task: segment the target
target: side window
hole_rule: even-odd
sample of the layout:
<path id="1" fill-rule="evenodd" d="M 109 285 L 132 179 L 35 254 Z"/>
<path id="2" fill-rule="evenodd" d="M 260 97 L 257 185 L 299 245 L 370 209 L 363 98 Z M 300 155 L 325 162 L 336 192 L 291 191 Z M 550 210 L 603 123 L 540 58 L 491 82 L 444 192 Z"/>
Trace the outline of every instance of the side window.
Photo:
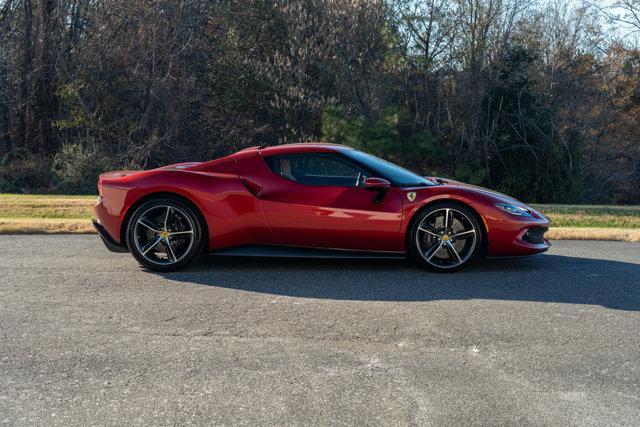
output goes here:
<path id="1" fill-rule="evenodd" d="M 364 181 L 368 176 L 365 172 L 347 162 L 330 155 L 323 155 L 305 154 L 303 155 L 296 155 L 276 156 L 265 159 L 272 170 L 283 177 L 296 182 L 307 185 L 340 186 L 351 187 L 362 186 Z"/>

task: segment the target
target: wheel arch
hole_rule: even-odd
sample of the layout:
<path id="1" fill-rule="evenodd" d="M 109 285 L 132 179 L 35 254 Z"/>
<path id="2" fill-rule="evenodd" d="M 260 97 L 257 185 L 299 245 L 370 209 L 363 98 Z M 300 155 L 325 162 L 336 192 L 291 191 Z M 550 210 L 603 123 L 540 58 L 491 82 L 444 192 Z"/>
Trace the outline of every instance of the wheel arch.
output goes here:
<path id="1" fill-rule="evenodd" d="M 160 191 L 147 194 L 136 200 L 126 211 L 121 222 L 120 233 L 120 237 L 123 247 L 127 247 L 126 238 L 128 228 L 131 217 L 137 208 L 148 201 L 158 198 L 170 198 L 178 200 L 183 203 L 192 208 L 193 210 L 199 218 L 204 228 L 204 235 L 208 242 L 209 236 L 209 227 L 205 217 L 198 205 L 186 196 L 175 192 L 167 191 Z"/>
<path id="2" fill-rule="evenodd" d="M 489 239 L 487 225 L 485 220 L 475 208 L 466 202 L 453 198 L 437 198 L 439 199 L 432 200 L 425 203 L 413 212 L 407 224 L 404 235 L 405 250 L 407 250 L 410 236 L 409 235 L 412 228 L 420 213 L 429 208 L 437 204 L 448 203 L 462 206 L 470 210 L 473 215 L 482 229 L 483 238 L 482 241 L 481 252 L 482 256 L 486 256 L 488 248 L 488 243 Z"/>

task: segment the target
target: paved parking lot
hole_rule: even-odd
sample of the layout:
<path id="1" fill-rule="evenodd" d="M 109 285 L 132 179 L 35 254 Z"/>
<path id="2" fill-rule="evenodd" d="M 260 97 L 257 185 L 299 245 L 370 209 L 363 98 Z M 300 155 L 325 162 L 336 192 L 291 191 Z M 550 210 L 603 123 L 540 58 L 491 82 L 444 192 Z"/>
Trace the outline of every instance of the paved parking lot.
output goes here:
<path id="1" fill-rule="evenodd" d="M 640 244 L 604 242 L 556 242 L 548 254 L 528 259 L 490 261 L 456 274 L 433 274 L 402 261 L 205 259 L 183 272 L 159 274 L 142 271 L 128 254 L 108 253 L 96 236 L 0 236 L 0 423 L 172 423 L 195 422 L 234 423 L 586 423 L 637 423 L 640 418 Z"/>

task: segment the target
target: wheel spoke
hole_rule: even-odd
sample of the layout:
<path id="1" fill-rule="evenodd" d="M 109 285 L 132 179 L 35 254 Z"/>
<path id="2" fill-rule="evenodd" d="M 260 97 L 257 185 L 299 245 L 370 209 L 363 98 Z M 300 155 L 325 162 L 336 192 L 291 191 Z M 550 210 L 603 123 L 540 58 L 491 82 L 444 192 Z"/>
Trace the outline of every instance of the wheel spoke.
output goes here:
<path id="1" fill-rule="evenodd" d="M 171 211 L 171 207 L 169 206 L 167 206 L 167 209 L 164 222 L 164 231 L 168 231 L 168 224 L 169 216 Z"/>
<path id="2" fill-rule="evenodd" d="M 436 230 L 429 226 L 424 226 L 422 225 L 418 227 L 419 230 L 428 234 L 432 235 L 436 237 L 440 237 Z"/>
<path id="3" fill-rule="evenodd" d="M 442 248 L 444 241 L 440 241 L 435 250 L 431 250 L 426 258 L 427 261 L 430 261 L 431 259 L 440 248 Z"/>
<path id="4" fill-rule="evenodd" d="M 169 255 L 170 254 L 174 261 L 177 261 L 177 258 L 174 252 L 170 241 L 168 237 L 165 241 L 165 244 L 168 249 L 167 255 Z"/>
<path id="5" fill-rule="evenodd" d="M 193 230 L 186 230 L 188 231 L 183 231 L 171 232 L 170 231 L 169 236 L 181 235 L 186 234 L 193 234 Z"/>
<path id="6" fill-rule="evenodd" d="M 457 233 L 451 236 L 451 238 L 460 238 L 461 236 L 465 238 L 470 237 L 471 234 L 475 234 L 475 230 L 474 229 L 470 229 L 472 230 L 469 230 Z M 465 236 L 467 237 L 464 237 Z"/>
<path id="7" fill-rule="evenodd" d="M 448 209 L 445 209 L 445 213 L 444 226 L 445 228 L 449 227 L 450 215 L 450 209 L 446 208 Z"/>
<path id="8" fill-rule="evenodd" d="M 447 246 L 447 251 L 449 252 L 450 256 L 452 252 L 457 261 L 457 263 L 462 263 L 462 259 L 460 257 L 458 253 L 455 249 L 452 244 L 448 243 Z"/>
<path id="9" fill-rule="evenodd" d="M 157 229 L 155 225 L 151 223 L 146 219 L 141 219 L 137 222 L 141 225 L 155 232 L 156 233 L 160 233 L 161 231 Z"/>
<path id="10" fill-rule="evenodd" d="M 141 250 L 142 255 L 146 255 L 147 251 L 148 252 L 159 243 L 162 239 L 162 237 L 157 237 L 156 239 L 149 243 L 144 247 Z"/>

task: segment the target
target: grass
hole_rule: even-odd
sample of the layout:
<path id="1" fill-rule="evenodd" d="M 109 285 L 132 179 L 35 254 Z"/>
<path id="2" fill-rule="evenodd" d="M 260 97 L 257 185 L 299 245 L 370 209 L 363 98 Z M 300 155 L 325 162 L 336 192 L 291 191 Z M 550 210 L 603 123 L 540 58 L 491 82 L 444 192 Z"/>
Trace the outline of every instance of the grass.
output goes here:
<path id="1" fill-rule="evenodd" d="M 640 229 L 640 206 L 614 206 L 592 205 L 534 205 L 534 207 L 542 212 L 550 218 L 554 227 L 589 228 L 608 228 L 631 229 Z"/>
<path id="2" fill-rule="evenodd" d="M 51 219 L 81 219 L 90 220 L 92 217 L 92 208 L 96 201 L 97 196 L 24 195 L 6 194 L 0 194 L 0 219 L 30 218 Z"/>
<path id="3" fill-rule="evenodd" d="M 92 209 L 97 196 L 30 195 L 0 194 L 0 234 L 37 233 L 90 233 L 94 232 L 90 221 L 92 217 Z M 606 240 L 640 241 L 640 206 L 567 205 L 541 205 L 533 205 L 552 220 L 552 227 L 548 236 L 553 239 L 583 239 Z"/>
<path id="4" fill-rule="evenodd" d="M 92 213 L 92 208 L 96 201 L 96 196 L 37 195 L 0 194 L 0 234 L 8 234 L 93 233 L 94 229 L 91 223 Z"/>

